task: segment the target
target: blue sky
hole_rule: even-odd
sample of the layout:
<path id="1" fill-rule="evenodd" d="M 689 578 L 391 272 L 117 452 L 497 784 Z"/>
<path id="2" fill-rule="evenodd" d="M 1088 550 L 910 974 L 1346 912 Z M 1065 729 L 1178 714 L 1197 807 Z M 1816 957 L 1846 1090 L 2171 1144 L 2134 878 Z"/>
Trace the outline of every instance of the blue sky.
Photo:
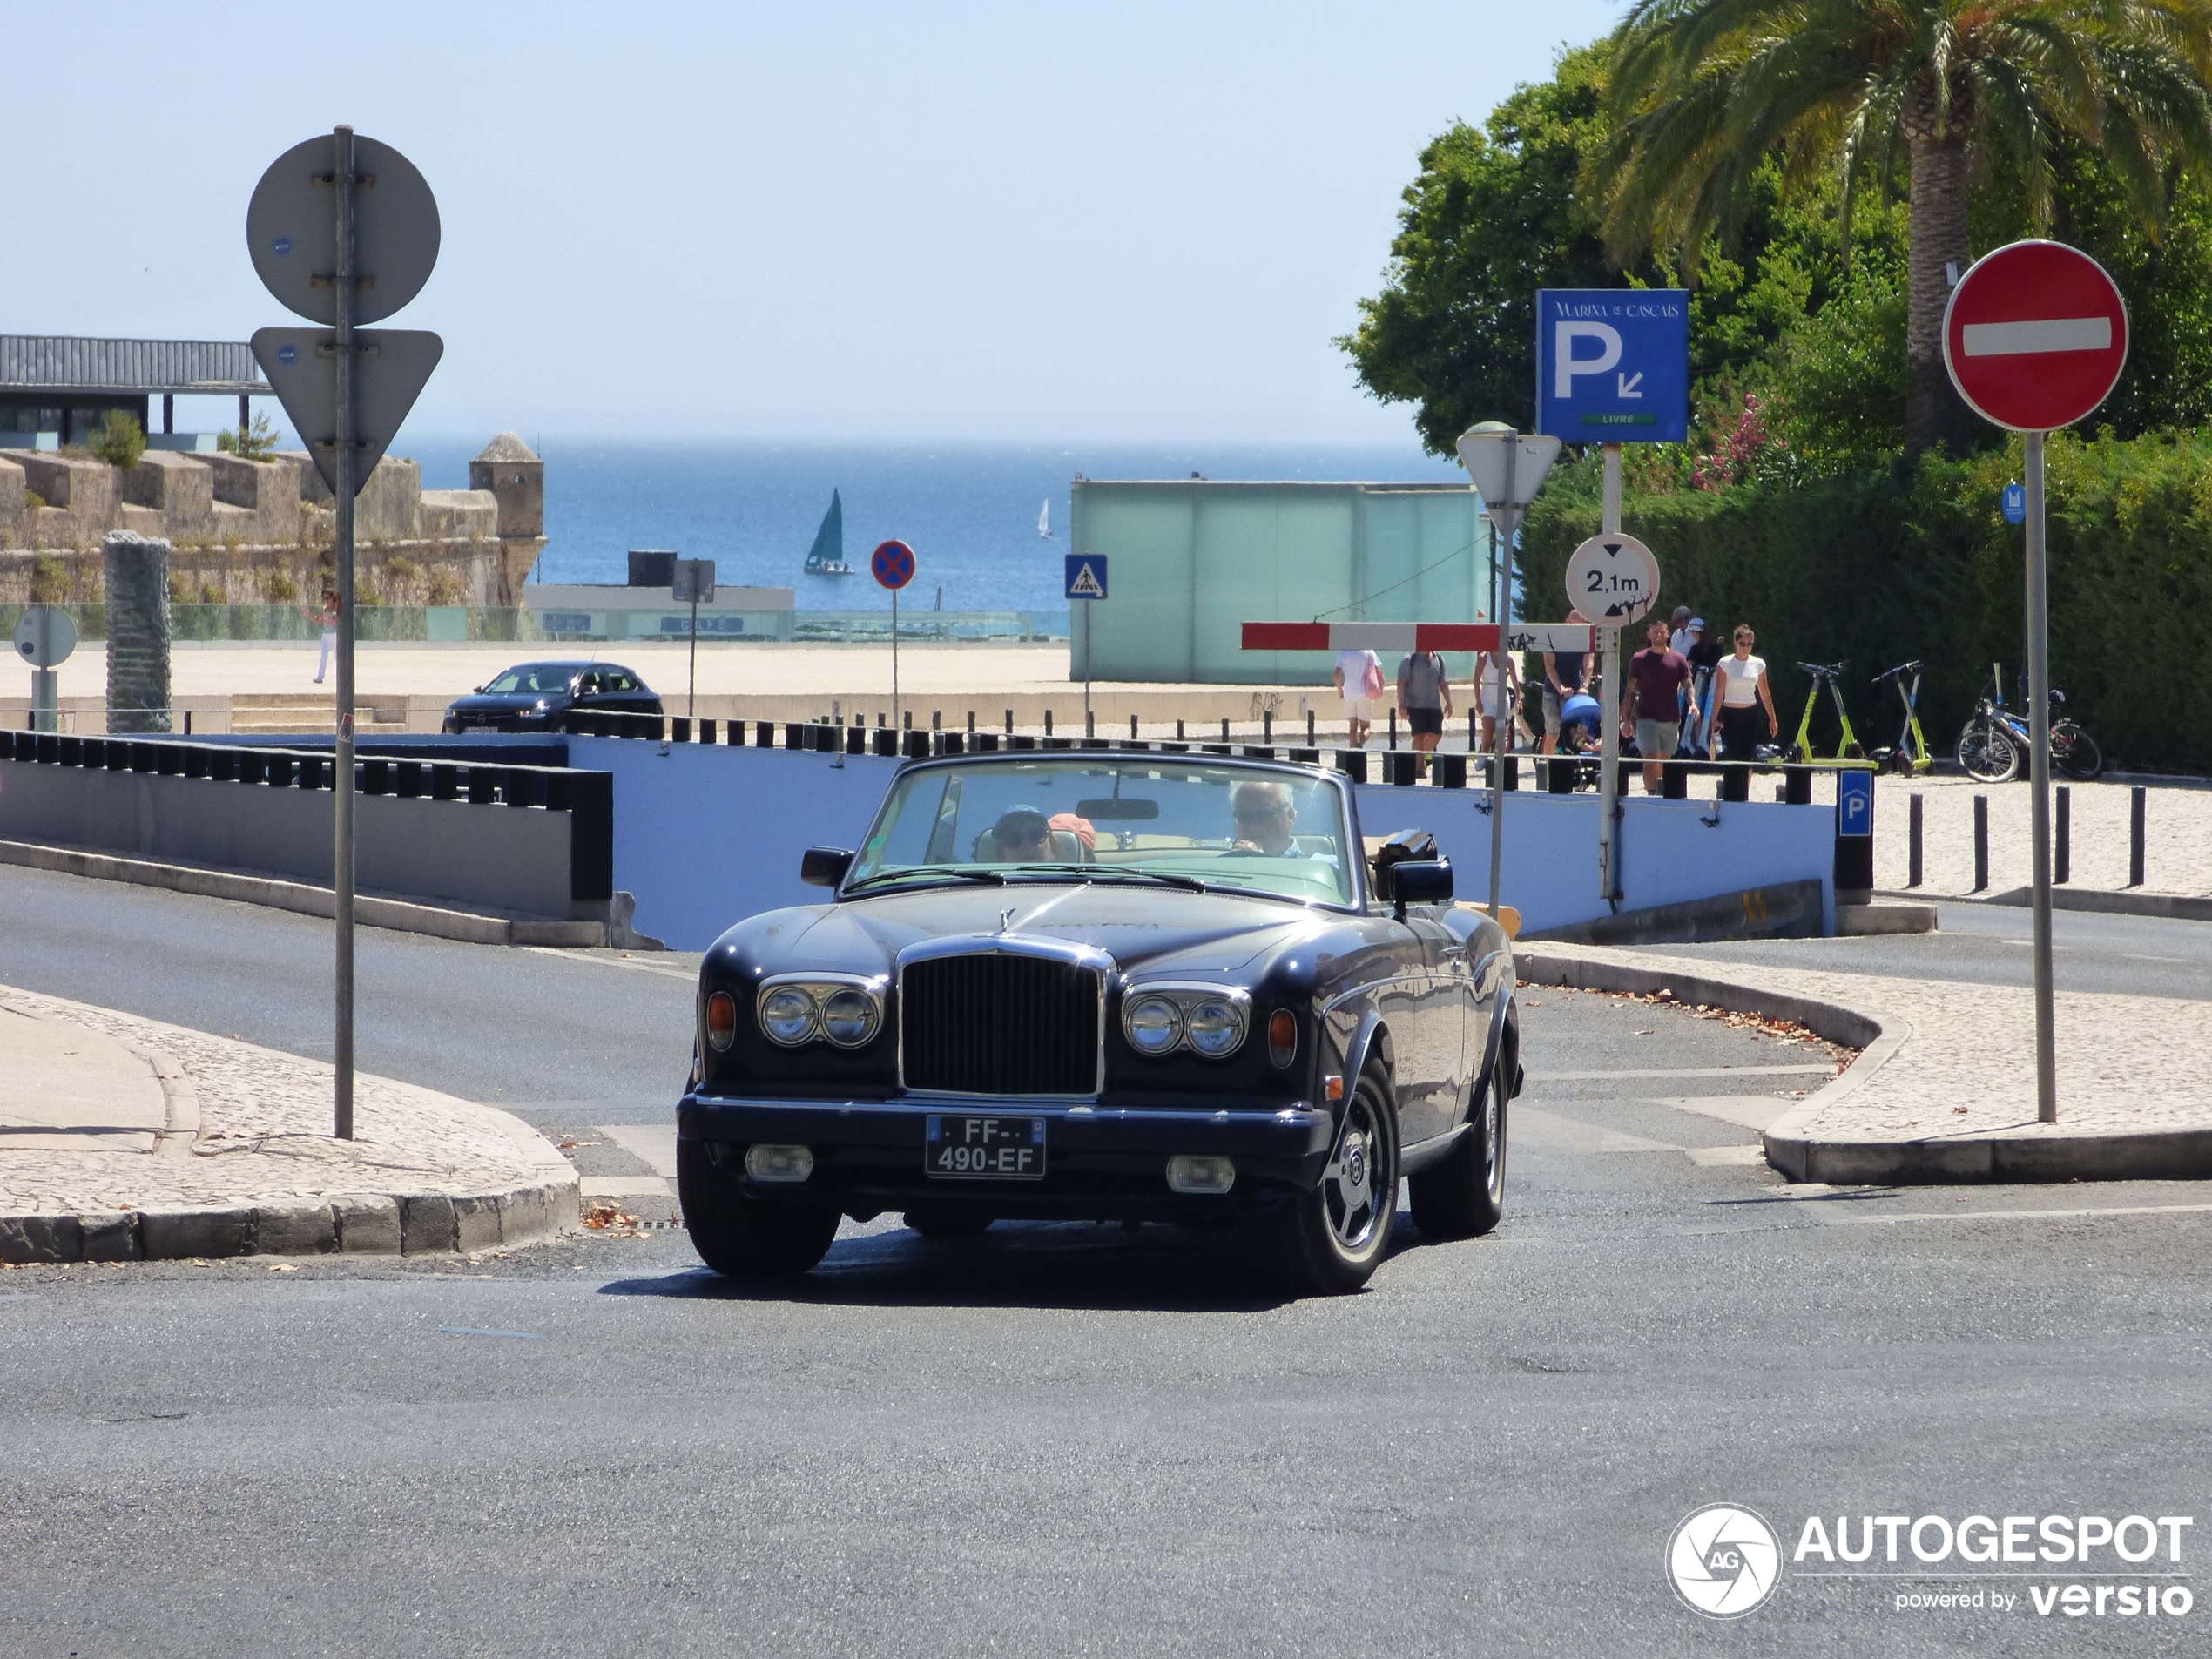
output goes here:
<path id="1" fill-rule="evenodd" d="M 258 174 L 286 146 L 343 119 L 407 152 L 438 192 L 446 237 L 437 274 L 394 325 L 437 329 L 448 347 L 410 429 L 804 438 L 1407 441 L 1407 419 L 1363 397 L 1332 344 L 1379 282 L 1399 199 L 1425 140 L 1459 117 L 1477 121 L 1517 82 L 1543 76 L 1560 45 L 1595 37 L 1618 18 L 1621 0 L 1354 4 L 480 5 L 382 0 L 377 6 L 253 12 L 172 4 L 9 8 L 9 130 L 42 158 L 20 179 L 0 256 L 0 332 L 234 338 L 286 318 L 260 288 L 244 256 L 243 208 Z M 179 423 L 215 424 L 220 410 L 185 410 Z"/>

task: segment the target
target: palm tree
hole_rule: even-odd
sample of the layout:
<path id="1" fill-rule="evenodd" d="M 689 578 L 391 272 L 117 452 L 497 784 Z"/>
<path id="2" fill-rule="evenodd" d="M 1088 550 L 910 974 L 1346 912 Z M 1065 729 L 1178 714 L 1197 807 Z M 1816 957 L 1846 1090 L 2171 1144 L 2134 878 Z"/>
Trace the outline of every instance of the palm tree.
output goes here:
<path id="1" fill-rule="evenodd" d="M 1605 236 L 1611 256 L 1624 263 L 1649 248 L 1676 255 L 1694 277 L 1696 253 L 1710 232 L 1731 233 L 1762 165 L 1775 158 L 1788 191 L 1830 171 L 1840 179 L 1845 257 L 1853 195 L 1867 179 L 1887 189 L 1902 151 L 1910 177 L 1906 441 L 1912 452 L 1972 432 L 1941 364 L 1941 320 L 1950 284 L 1969 262 L 1968 192 L 1995 156 L 2009 157 L 2024 182 L 2036 226 L 2049 223 L 2051 150 L 2067 134 L 2097 147 L 2147 225 L 2160 226 L 2175 163 L 2212 164 L 2212 0 L 1636 0 L 1613 38 L 1618 55 L 1608 95 L 1615 139 L 1600 165 L 1611 176 Z"/>

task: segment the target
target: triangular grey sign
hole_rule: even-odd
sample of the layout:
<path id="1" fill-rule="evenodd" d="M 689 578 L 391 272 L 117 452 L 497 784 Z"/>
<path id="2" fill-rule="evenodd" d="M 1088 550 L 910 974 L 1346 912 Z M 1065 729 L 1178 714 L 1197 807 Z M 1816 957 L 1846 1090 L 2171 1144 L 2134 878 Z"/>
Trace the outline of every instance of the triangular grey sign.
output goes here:
<path id="1" fill-rule="evenodd" d="M 427 331 L 356 329 L 354 335 L 357 356 L 354 381 L 356 494 L 393 440 L 442 354 L 441 337 Z M 336 489 L 335 331 L 314 328 L 263 328 L 252 336 L 253 353 L 328 486 Z"/>

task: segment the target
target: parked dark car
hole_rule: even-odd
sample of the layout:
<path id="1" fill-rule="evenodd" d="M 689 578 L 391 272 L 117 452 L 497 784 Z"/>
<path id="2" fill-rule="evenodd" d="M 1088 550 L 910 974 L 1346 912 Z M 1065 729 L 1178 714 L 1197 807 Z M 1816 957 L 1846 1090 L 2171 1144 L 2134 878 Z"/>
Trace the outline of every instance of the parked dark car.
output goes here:
<path id="1" fill-rule="evenodd" d="M 1521 1080 L 1514 961 L 1507 934 L 1483 912 L 1452 904 L 1453 872 L 1423 831 L 1364 844 L 1353 792 L 1343 776 L 1315 767 L 1172 752 L 1015 752 L 918 762 L 900 771 L 858 851 L 810 850 L 802 876 L 834 891 L 830 902 L 756 914 L 725 933 L 705 956 L 698 990 L 695 1071 L 678 1113 L 681 1210 L 700 1256 L 722 1274 L 758 1278 L 803 1275 L 826 1255 L 840 1219 L 899 1211 L 923 1235 L 976 1233 L 998 1218 L 1138 1218 L 1248 1230 L 1304 1291 L 1344 1291 L 1363 1285 L 1388 1250 L 1402 1177 L 1423 1233 L 1460 1238 L 1493 1229 L 1503 1205 L 1507 1107 Z"/>
<path id="2" fill-rule="evenodd" d="M 561 715 L 570 711 L 662 714 L 662 702 L 631 670 L 609 662 L 551 661 L 521 664 L 504 671 L 472 693 L 454 701 L 446 711 L 442 729 L 448 734 L 482 731 L 540 732 L 557 728 Z"/>

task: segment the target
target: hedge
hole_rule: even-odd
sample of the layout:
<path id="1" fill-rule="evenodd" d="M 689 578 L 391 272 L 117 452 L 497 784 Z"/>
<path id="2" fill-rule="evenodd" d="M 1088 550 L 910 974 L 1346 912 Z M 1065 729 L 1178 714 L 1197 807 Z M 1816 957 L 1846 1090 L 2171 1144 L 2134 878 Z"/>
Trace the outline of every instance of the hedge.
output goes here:
<path id="1" fill-rule="evenodd" d="M 2021 475 L 2018 440 L 2006 449 L 1961 462 L 1940 455 L 1794 486 L 1753 484 L 1624 498 L 1623 527 L 1654 548 L 1662 570 L 1662 611 L 1686 603 L 1725 637 L 1741 621 L 1757 629 L 1788 740 L 1811 683 L 1799 662 L 1847 663 L 1842 687 L 1863 742 L 1893 743 L 1900 716 L 1893 691 L 1869 684 L 1876 673 L 1915 657 L 1925 660 L 1921 717 L 1932 750 L 1945 754 L 2001 661 L 2007 703 L 2017 706 L 2024 653 L 2023 535 L 2001 516 L 2002 486 Z M 2212 436 L 2188 434 L 2084 440 L 2055 434 L 2047 447 L 2052 674 L 2067 696 L 2067 712 L 2093 732 L 2112 764 L 2161 772 L 2212 772 L 2212 666 L 2204 651 L 2212 605 Z M 1539 501 L 1522 538 L 1523 614 L 1543 620 L 1564 614 L 1563 565 L 1573 547 L 1599 528 L 1598 502 L 1569 496 Z M 1813 732 L 1833 749 L 1833 714 L 1823 708 Z"/>

